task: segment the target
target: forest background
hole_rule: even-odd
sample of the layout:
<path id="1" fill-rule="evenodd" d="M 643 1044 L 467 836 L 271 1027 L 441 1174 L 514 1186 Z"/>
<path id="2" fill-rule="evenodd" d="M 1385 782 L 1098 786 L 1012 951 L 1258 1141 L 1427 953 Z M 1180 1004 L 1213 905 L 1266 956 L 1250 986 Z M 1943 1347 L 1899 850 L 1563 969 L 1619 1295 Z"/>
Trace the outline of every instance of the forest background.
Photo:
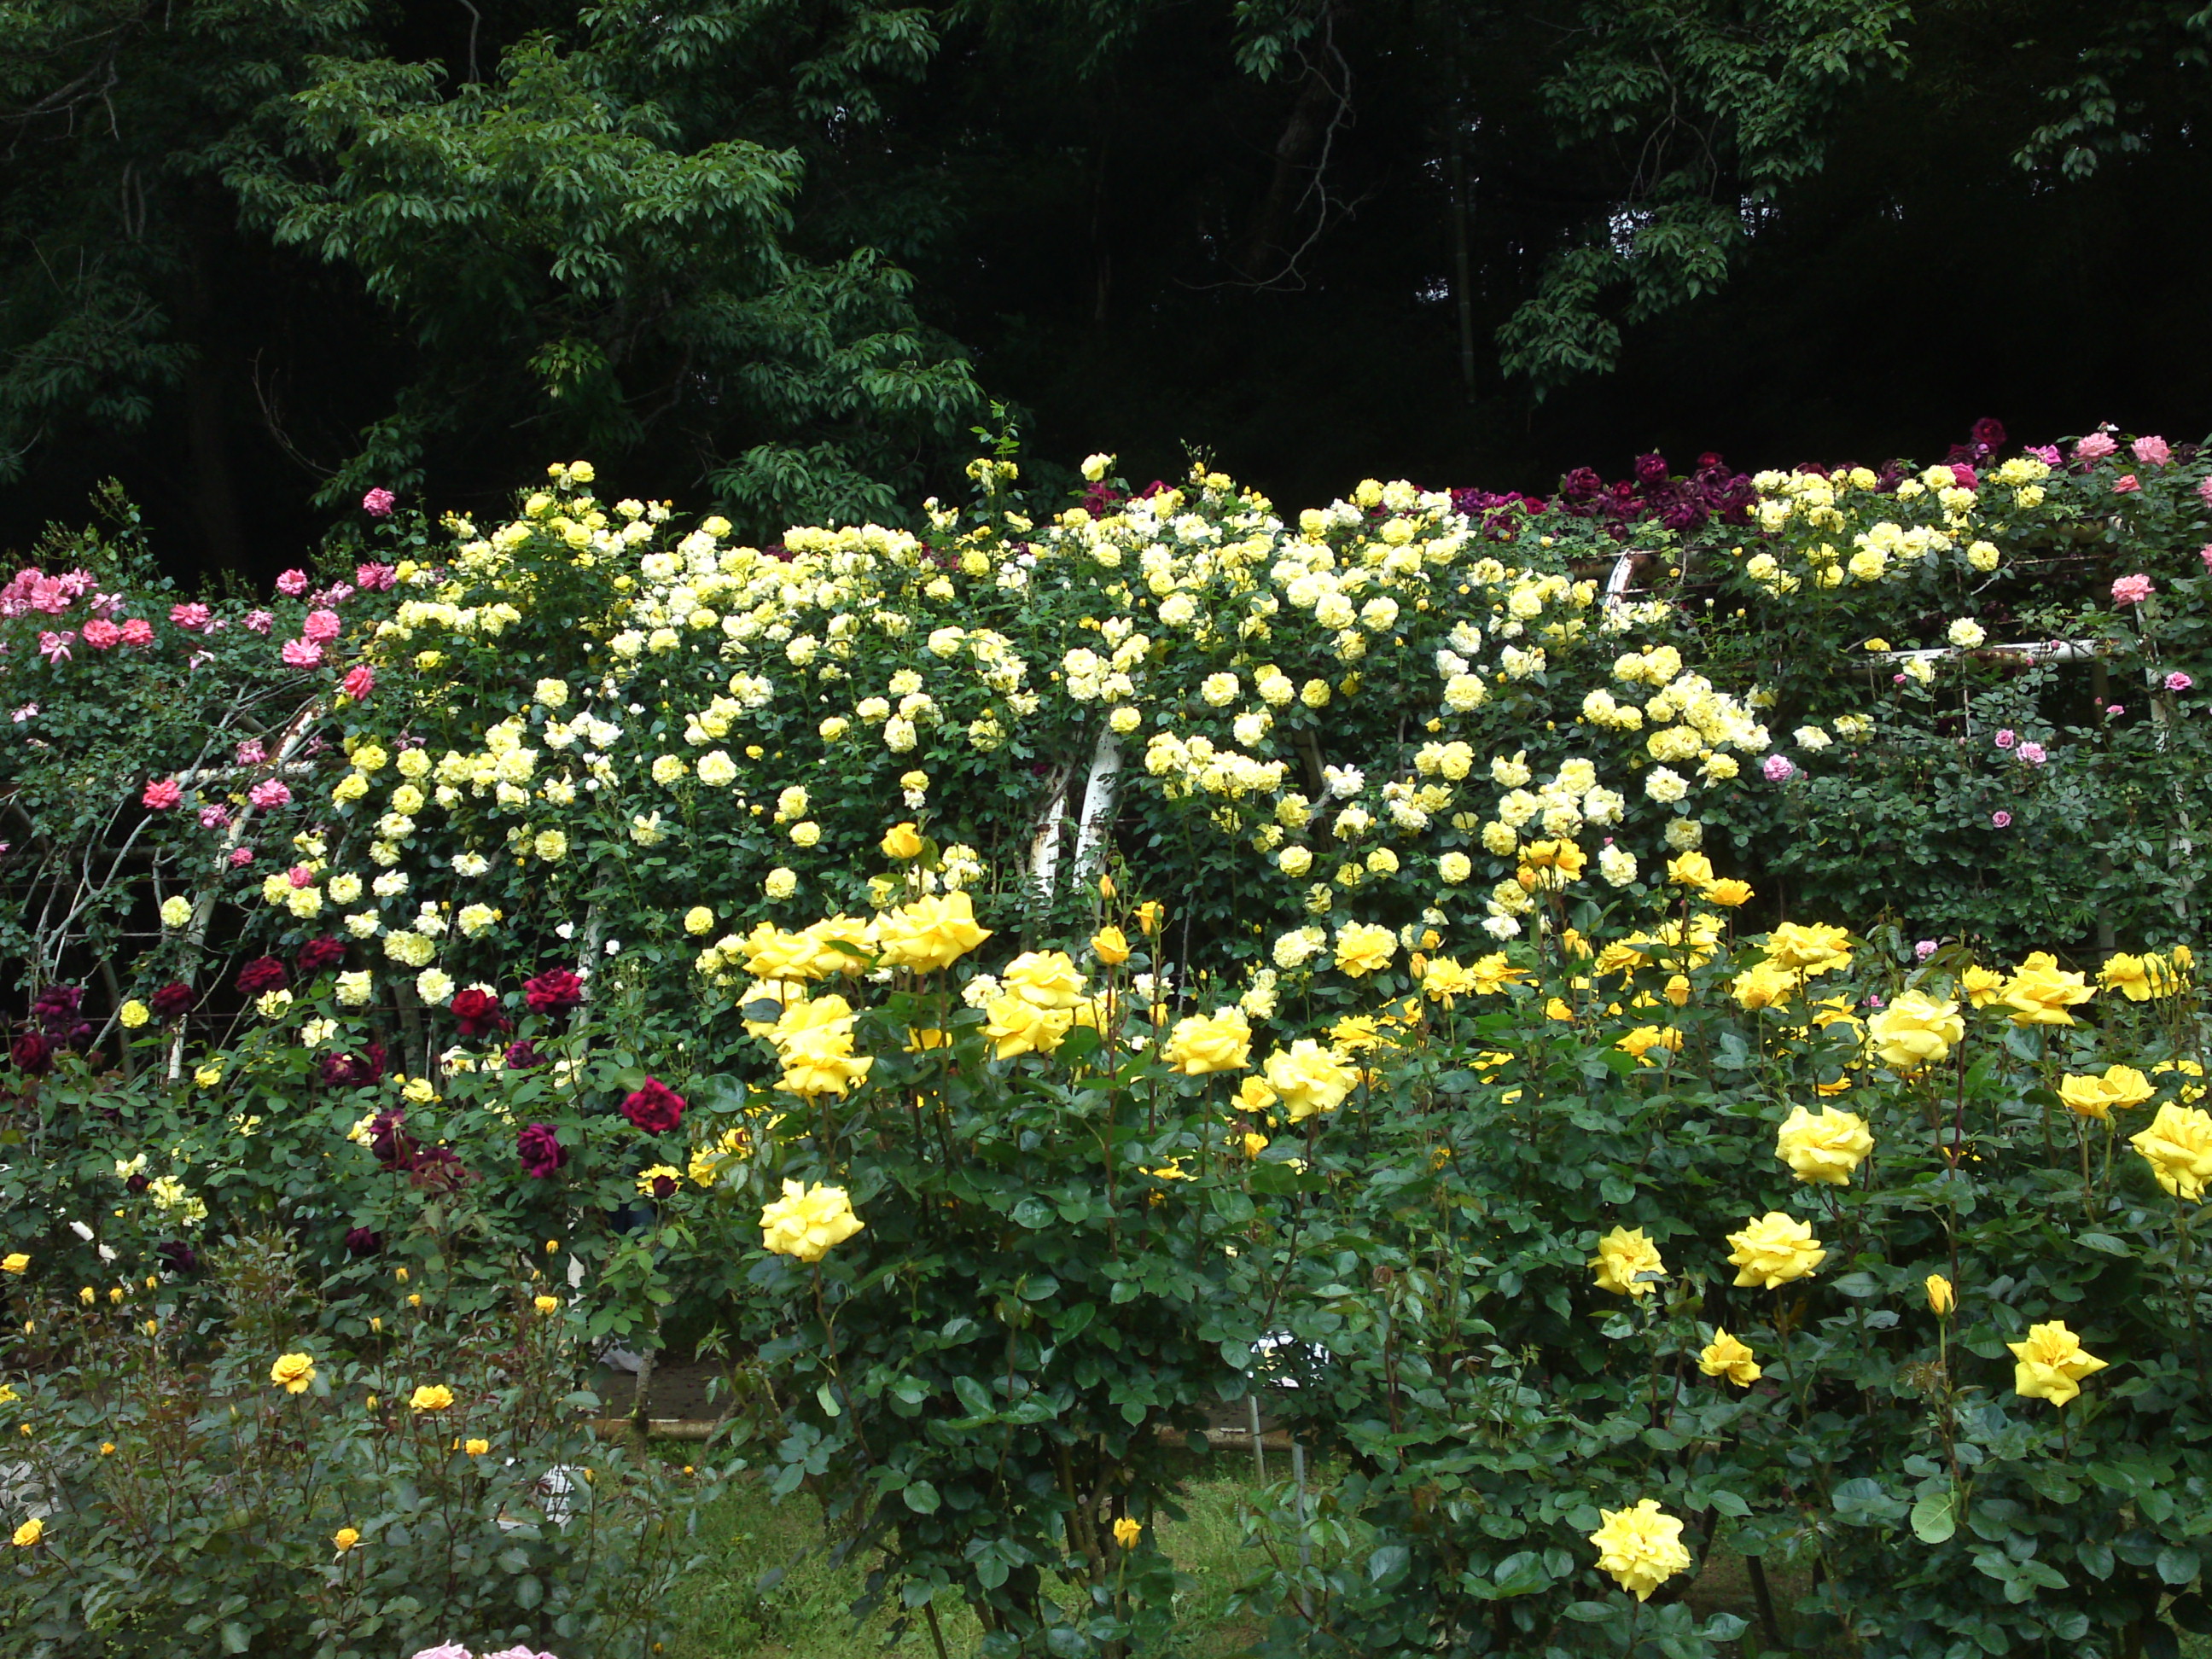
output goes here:
<path id="1" fill-rule="evenodd" d="M 2191 428 L 2212 357 L 2196 316 L 2212 217 L 2205 130 L 2212 9 L 2182 3 L 1863 0 L 965 0 L 932 8 L 828 0 L 15 0 L 0 5 L 0 546 L 25 552 L 47 521 L 81 522 L 99 480 L 121 479 L 171 570 L 267 577 L 374 485 L 460 510 L 488 510 L 550 453 L 590 454 L 645 493 L 712 501 L 750 533 L 801 522 L 902 521 L 927 489 L 948 489 L 995 403 L 1048 455 L 1116 448 L 1133 477 L 1178 476 L 1192 446 L 1281 500 L 1325 500 L 1360 476 L 1538 490 L 1584 462 L 1617 474 L 1632 452 L 1722 450 L 1740 467 L 1933 453 L 1983 414 L 2027 433 Z"/>

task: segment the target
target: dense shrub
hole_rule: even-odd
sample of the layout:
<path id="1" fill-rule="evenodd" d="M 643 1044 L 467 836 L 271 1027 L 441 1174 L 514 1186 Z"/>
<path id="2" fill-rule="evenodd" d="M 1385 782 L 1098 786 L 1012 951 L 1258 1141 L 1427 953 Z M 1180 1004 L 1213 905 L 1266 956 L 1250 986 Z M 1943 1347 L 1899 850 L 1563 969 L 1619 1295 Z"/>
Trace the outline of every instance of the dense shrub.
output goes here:
<path id="1" fill-rule="evenodd" d="M 1160 1643 L 1175 1578 L 1144 1525 L 1174 1489 L 1158 1440 L 1287 1368 L 1307 1437 L 1346 1449 L 1354 1475 L 1316 1517 L 1290 1499 L 1255 1597 L 1289 1648 L 1702 1651 L 1738 1632 L 1674 1599 L 1714 1547 L 1810 1570 L 1814 1628 L 1878 1652 L 1929 1656 L 2058 1642 L 2118 1659 L 2198 1620 L 2203 1274 L 2189 1229 L 2212 1162 L 2192 921 L 2205 467 L 2153 438 L 2002 458 L 1988 431 L 1940 468 L 1675 477 L 1653 456 L 1622 486 L 1577 476 L 1547 502 L 1372 483 L 1291 522 L 1217 474 L 1129 496 L 1097 456 L 1078 504 L 1026 499 L 1007 455 L 978 460 L 969 507 L 932 507 L 930 533 L 804 528 L 757 550 L 563 467 L 502 526 L 408 520 L 373 497 L 375 546 L 285 577 L 265 607 L 149 599 L 128 549 L 74 544 L 82 574 L 27 569 L 6 588 L 15 951 L 35 996 L 13 1043 L 0 1188 L 21 1293 L 190 1297 L 210 1240 L 285 1235 L 336 1366 L 382 1364 L 367 1289 L 404 1267 L 469 1329 L 515 1317 L 518 1272 L 559 1243 L 566 1332 L 652 1346 L 673 1305 L 713 1310 L 744 1371 L 734 1454 L 816 1492 L 912 1610 L 962 1597 L 998 1652 L 1112 1653 Z M 31 1429 L 112 1393 L 50 1331 Z M 68 1629 L 61 1521 L 6 1582 Z M 2006 1350 L 2078 1340 L 2102 1362 L 2067 1402 Z M 1811 1242 L 1756 1284 L 1728 1260 L 1744 1230 Z M 526 1627 L 501 1605 L 441 1632 L 493 1640 Z M 578 1617 L 621 1600 L 585 1573 Z"/>

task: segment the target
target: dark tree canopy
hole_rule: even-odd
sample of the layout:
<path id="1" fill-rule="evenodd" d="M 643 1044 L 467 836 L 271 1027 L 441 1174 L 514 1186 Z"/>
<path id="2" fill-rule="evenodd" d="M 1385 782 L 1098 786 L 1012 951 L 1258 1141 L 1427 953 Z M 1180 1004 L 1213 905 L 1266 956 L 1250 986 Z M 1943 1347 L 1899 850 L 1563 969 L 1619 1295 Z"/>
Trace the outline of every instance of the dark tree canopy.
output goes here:
<path id="1" fill-rule="evenodd" d="M 976 0 L 921 8 L 857 0 L 16 0 L 0 6 L 0 544 L 20 547 L 111 475 L 142 499 L 176 561 L 250 571 L 282 563 L 370 483 L 478 505 L 555 456 L 588 453 L 633 489 L 707 501 L 765 534 L 797 518 L 890 518 L 954 481 L 969 432 L 1001 399 L 1047 457 L 1114 447 L 1138 471 L 1167 472 L 1195 445 L 1285 498 L 1326 497 L 1364 473 L 1520 487 L 1656 445 L 1762 464 L 1938 449 L 1979 413 L 2042 435 L 2113 418 L 2194 433 L 2209 356 L 2194 315 L 2212 230 L 2205 136 L 2212 14 L 2188 3 L 1863 0 Z"/>

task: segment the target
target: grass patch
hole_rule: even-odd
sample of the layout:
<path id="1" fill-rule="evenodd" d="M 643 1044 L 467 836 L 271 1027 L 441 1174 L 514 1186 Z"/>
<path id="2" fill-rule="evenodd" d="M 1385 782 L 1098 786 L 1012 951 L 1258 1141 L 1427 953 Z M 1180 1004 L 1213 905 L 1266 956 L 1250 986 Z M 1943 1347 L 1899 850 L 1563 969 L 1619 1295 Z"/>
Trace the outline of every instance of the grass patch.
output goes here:
<path id="1" fill-rule="evenodd" d="M 699 1516 L 699 1542 L 710 1561 L 677 1590 L 678 1626 L 665 1659 L 852 1659 L 857 1650 L 878 1649 L 890 1639 L 897 1609 L 886 1606 L 857 1626 L 849 1610 L 862 1593 L 867 1565 L 860 1559 L 833 1566 L 816 1504 L 801 1494 L 775 1503 L 759 1484 L 743 1480 Z M 1222 1659 L 1249 1648 L 1260 1633 L 1258 1621 L 1231 1619 L 1226 1607 L 1236 1584 L 1252 1571 L 1258 1557 L 1243 1548 L 1237 1505 L 1253 1491 L 1249 1480 L 1212 1474 L 1194 1478 L 1184 1495 L 1185 1520 L 1158 1522 L 1159 1543 L 1191 1582 L 1177 1599 L 1179 1647 L 1195 1659 Z M 961 1656 L 975 1653 L 981 1632 L 971 1615 L 957 1603 L 939 1607 L 948 1651 Z M 901 1652 L 933 1656 L 927 1626 L 915 1618 L 896 1644 Z"/>

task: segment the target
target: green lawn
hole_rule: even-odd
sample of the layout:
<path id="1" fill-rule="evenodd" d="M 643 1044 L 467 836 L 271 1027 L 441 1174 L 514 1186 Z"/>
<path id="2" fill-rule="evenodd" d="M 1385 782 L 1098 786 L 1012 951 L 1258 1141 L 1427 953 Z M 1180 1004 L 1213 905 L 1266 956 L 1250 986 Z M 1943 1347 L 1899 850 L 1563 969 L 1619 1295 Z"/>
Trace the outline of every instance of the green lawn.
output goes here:
<path id="1" fill-rule="evenodd" d="M 848 1610 L 861 1593 L 865 1565 L 831 1565 L 816 1506 L 801 1495 L 775 1504 L 758 1486 L 741 1485 L 701 1516 L 702 1543 L 716 1559 L 678 1589 L 678 1637 L 670 1642 L 665 1659 L 853 1659 L 857 1650 L 879 1648 L 890 1632 L 895 1608 L 880 1609 L 857 1629 Z M 1178 1602 L 1186 1650 L 1196 1659 L 1219 1659 L 1246 1648 L 1259 1633 L 1255 1621 L 1231 1620 L 1226 1610 L 1231 1590 L 1256 1559 L 1243 1550 L 1236 1506 L 1251 1487 L 1248 1469 L 1243 1479 L 1213 1474 L 1194 1480 L 1185 1499 L 1188 1519 L 1159 1523 L 1159 1541 L 1193 1582 Z M 973 1654 L 980 1631 L 963 1608 L 939 1607 L 948 1650 L 957 1656 Z M 933 1657 L 927 1627 L 916 1620 L 898 1644 L 901 1651 Z"/>

